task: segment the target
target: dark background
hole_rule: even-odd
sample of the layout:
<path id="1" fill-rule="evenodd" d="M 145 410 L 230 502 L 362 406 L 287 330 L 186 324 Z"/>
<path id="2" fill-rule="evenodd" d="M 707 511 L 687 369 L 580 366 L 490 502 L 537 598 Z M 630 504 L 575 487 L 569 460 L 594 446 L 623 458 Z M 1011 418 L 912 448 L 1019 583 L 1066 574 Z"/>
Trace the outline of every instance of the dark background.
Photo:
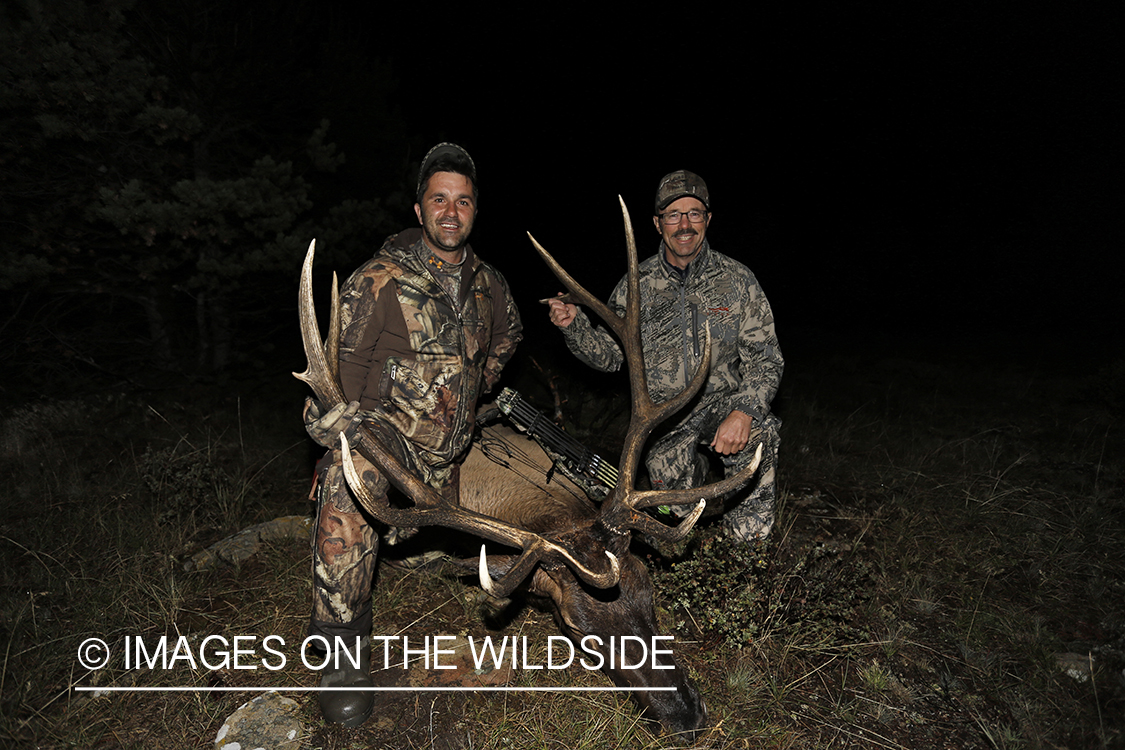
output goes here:
<path id="1" fill-rule="evenodd" d="M 713 200 L 712 245 L 751 267 L 770 298 L 789 366 L 840 350 L 875 357 L 909 353 L 944 358 L 972 354 L 1020 364 L 1084 367 L 1121 355 L 1118 255 L 1125 237 L 1120 14 L 1111 3 L 1077 9 L 985 3 L 877 3 L 750 7 L 729 11 L 710 6 L 614 11 L 539 4 L 491 14 L 474 7 L 291 2 L 234 4 L 141 0 L 127 5 L 125 33 L 173 81 L 169 92 L 229 88 L 228 104 L 211 109 L 214 118 L 238 109 L 259 140 L 241 144 L 243 158 L 305 136 L 325 117 L 348 163 L 330 178 L 317 178 L 318 210 L 344 199 L 400 197 L 391 226 L 415 224 L 406 193 L 422 154 L 440 139 L 465 145 L 477 163 L 482 198 L 473 246 L 509 278 L 534 341 L 557 343 L 536 300 L 559 290 L 525 238 L 529 230 L 579 279 L 603 299 L 624 271 L 624 239 L 616 196 L 621 195 L 633 215 L 642 259 L 657 249 L 650 218 L 654 189 L 661 175 L 680 168 L 698 172 L 709 184 Z M 282 347 L 253 363 L 282 373 L 299 366 L 294 303 L 279 292 L 255 312 L 277 321 L 273 329 L 242 327 L 240 352 L 269 339 Z M 7 334 L 20 327 L 40 296 L 59 289 L 42 283 L 8 291 Z M 375 248 L 376 239 L 330 261 L 345 276 Z M 8 5 L 8 21 L 25 15 L 18 1 Z M 119 304 L 114 315 L 140 315 Z"/>
<path id="2" fill-rule="evenodd" d="M 528 230 L 603 298 L 623 271 L 623 239 L 616 200 L 619 193 L 633 214 L 642 258 L 657 249 L 650 217 L 655 184 L 666 171 L 688 168 L 708 180 L 713 200 L 712 245 L 752 267 L 774 305 L 783 347 L 918 347 L 954 355 L 963 348 L 1051 360 L 1120 351 L 1117 252 L 1125 235 L 1121 117 L 1124 113 L 1118 11 L 965 4 L 864 4 L 723 10 L 708 6 L 639 12 L 612 19 L 571 9 L 527 10 L 494 19 L 456 18 L 458 41 L 446 36 L 444 24 L 372 13 L 353 17 L 376 40 L 401 27 L 384 49 L 395 67 L 402 110 L 412 131 L 465 144 L 478 163 L 483 194 L 474 245 L 512 279 L 527 318 L 542 315 L 529 301 L 555 291 L 522 235 Z"/>

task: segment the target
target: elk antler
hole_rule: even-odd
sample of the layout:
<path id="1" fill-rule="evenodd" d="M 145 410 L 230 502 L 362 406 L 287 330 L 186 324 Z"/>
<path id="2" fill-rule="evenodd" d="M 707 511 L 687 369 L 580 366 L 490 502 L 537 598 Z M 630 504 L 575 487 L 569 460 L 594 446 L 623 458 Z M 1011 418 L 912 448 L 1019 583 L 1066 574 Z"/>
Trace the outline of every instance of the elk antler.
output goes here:
<path id="1" fill-rule="evenodd" d="M 356 450 L 380 470 L 401 491 L 416 503 L 411 509 L 391 506 L 386 495 L 376 498 L 358 475 L 351 458 L 351 449 L 345 436 L 341 434 L 341 449 L 345 476 L 362 507 L 382 522 L 399 527 L 442 526 L 459 530 L 522 550 L 519 559 L 499 581 L 493 582 L 484 565 L 484 549 L 482 545 L 481 584 L 486 591 L 500 597 L 508 596 L 540 562 L 550 560 L 565 562 L 581 580 L 597 588 L 611 588 L 619 579 L 619 562 L 608 550 L 609 570 L 599 573 L 582 564 L 565 548 L 535 533 L 469 510 L 451 502 L 404 467 L 377 439 L 365 424 L 358 430 Z M 300 326 L 308 365 L 303 373 L 293 373 L 296 378 L 308 384 L 327 410 L 346 401 L 339 381 L 337 358 L 340 331 L 339 314 L 339 297 L 334 275 L 328 340 L 321 344 L 312 295 L 312 268 L 315 249 L 315 239 L 310 245 L 302 270 L 299 297 Z"/>
<path id="2" fill-rule="evenodd" d="M 602 521 L 610 528 L 617 531 L 633 529 L 661 538 L 675 541 L 686 536 L 699 518 L 707 499 L 712 499 L 743 486 L 758 468 L 763 448 L 760 444 L 751 464 L 737 474 L 722 481 L 694 489 L 639 491 L 634 486 L 643 446 L 656 426 L 685 405 L 698 391 L 705 381 L 710 364 L 711 338 L 708 324 L 702 361 L 693 378 L 683 391 L 667 401 L 656 404 L 649 395 L 640 330 L 640 312 L 639 271 L 635 238 L 628 210 L 619 195 L 625 227 L 628 261 L 626 309 L 624 319 L 587 291 L 528 233 L 532 243 L 556 276 L 570 292 L 573 300 L 592 308 L 620 340 L 629 372 L 632 412 L 620 463 L 621 479 L 602 506 Z M 639 511 L 650 506 L 686 504 L 698 500 L 697 508 L 676 527 L 670 527 Z"/>

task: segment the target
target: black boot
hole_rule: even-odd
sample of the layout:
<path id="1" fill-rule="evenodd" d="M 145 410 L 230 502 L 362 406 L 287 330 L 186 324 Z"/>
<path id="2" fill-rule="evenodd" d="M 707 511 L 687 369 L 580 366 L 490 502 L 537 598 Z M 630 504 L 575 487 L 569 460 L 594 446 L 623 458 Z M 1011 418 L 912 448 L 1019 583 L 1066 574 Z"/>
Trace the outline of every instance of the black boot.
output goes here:
<path id="1" fill-rule="evenodd" d="M 319 692 L 319 702 L 323 717 L 328 722 L 342 725 L 351 728 L 360 726 L 371 716 L 374 706 L 374 693 L 370 691 L 349 691 L 334 690 Z M 350 656 L 342 651 L 336 652 L 325 668 L 320 683 L 321 688 L 337 688 L 344 687 L 367 688 L 374 687 L 371 675 L 371 647 L 369 639 L 365 639 L 360 651 L 360 664 L 358 668 L 353 665 Z"/>

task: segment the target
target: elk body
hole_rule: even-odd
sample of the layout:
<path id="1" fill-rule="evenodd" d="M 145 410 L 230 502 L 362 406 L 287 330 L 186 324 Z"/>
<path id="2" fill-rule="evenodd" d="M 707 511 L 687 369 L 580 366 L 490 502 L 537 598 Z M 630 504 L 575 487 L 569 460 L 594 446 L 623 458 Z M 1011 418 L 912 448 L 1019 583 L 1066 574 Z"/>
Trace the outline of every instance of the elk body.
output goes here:
<path id="1" fill-rule="evenodd" d="M 620 461 L 621 479 L 599 508 L 583 496 L 529 482 L 518 488 L 494 486 L 500 472 L 474 449 L 461 469 L 460 504 L 453 504 L 398 464 L 366 427 L 361 427 L 353 448 L 382 470 L 386 477 L 415 504 L 410 509 L 391 506 L 384 495 L 376 499 L 355 473 L 346 439 L 341 436 L 345 471 L 349 484 L 365 509 L 384 523 L 400 527 L 437 525 L 460 530 L 521 552 L 515 554 L 487 556 L 482 544 L 480 563 L 481 587 L 500 598 L 520 589 L 548 603 L 561 630 L 575 641 L 595 635 L 607 646 L 610 638 L 631 635 L 650 645 L 657 634 L 652 584 L 644 565 L 629 551 L 633 530 L 668 540 L 683 538 L 692 528 L 708 500 L 743 485 L 757 469 L 757 459 L 740 474 L 714 484 L 690 490 L 638 491 L 634 484 L 644 443 L 657 424 L 686 405 L 703 384 L 711 354 L 709 337 L 700 369 L 684 392 L 666 402 L 654 404 L 648 394 L 640 337 L 636 247 L 628 214 L 623 204 L 629 267 L 629 294 L 625 319 L 619 317 L 572 279 L 532 237 L 532 243 L 575 300 L 597 312 L 621 342 L 629 368 L 632 414 Z M 691 742 L 708 725 L 705 705 L 683 669 L 664 657 L 657 664 L 674 668 L 654 669 L 653 659 L 639 660 L 636 641 L 627 641 L 626 661 L 633 669 L 610 668 L 607 657 L 604 670 L 619 687 L 644 688 L 630 693 L 645 714 L 680 742 Z M 308 368 L 296 376 L 308 384 L 327 409 L 345 401 L 337 373 L 339 328 L 338 300 L 334 286 L 329 333 L 322 346 L 312 301 L 311 276 L 314 249 L 311 244 L 302 272 L 300 300 L 301 323 Z M 677 527 L 666 526 L 643 511 L 646 507 L 695 503 L 695 510 Z M 546 470 L 551 460 L 534 444 L 524 440 L 529 455 Z"/>

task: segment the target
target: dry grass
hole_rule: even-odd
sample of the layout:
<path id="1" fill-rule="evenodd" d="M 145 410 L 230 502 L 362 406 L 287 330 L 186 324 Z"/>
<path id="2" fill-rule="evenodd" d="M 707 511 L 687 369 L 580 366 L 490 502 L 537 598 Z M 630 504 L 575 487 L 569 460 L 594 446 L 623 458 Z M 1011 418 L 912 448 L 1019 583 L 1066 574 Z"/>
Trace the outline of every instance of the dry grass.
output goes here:
<path id="1" fill-rule="evenodd" d="M 837 360 L 824 380 L 791 378 L 783 400 L 782 521 L 768 545 L 741 563 L 729 557 L 711 567 L 744 565 L 741 609 L 704 603 L 709 574 L 699 571 L 698 596 L 679 596 L 677 566 L 705 559 L 715 527 L 703 527 L 694 543 L 665 557 L 646 549 L 657 585 L 660 618 L 705 696 L 715 727 L 704 746 L 718 748 L 1114 748 L 1125 743 L 1125 525 L 1118 390 L 1103 378 L 1070 379 L 901 362 L 876 365 Z M 122 401 L 62 402 L 9 413 L 4 425 L 0 594 L 0 745 L 19 747 L 204 747 L 248 693 L 132 693 L 93 698 L 72 689 L 79 684 L 230 686 L 313 685 L 316 677 L 298 664 L 282 670 L 81 670 L 74 656 L 81 640 L 94 635 L 114 644 L 129 636 L 281 635 L 289 645 L 303 638 L 310 590 L 306 542 L 270 544 L 240 567 L 185 574 L 182 561 L 211 542 L 260 520 L 307 510 L 308 451 L 289 408 L 299 400 L 290 392 L 273 402 L 209 404 L 204 396 L 148 405 Z M 611 693 L 447 693 L 389 693 L 370 723 L 355 731 L 323 726 L 313 693 L 294 693 L 307 728 L 306 748 L 657 748 L 665 746 L 621 696 Z M 557 632 L 547 616 L 522 607 L 493 619 L 478 608 L 476 591 L 446 566 L 410 572 L 382 567 L 376 589 L 376 632 L 389 634 L 480 633 L 527 635 L 534 644 Z M 601 673 L 567 670 L 518 675 L 538 685 L 609 685 Z M 1066 652 L 1087 656 L 1093 670 L 1083 682 L 1060 669 L 1055 655 Z"/>

